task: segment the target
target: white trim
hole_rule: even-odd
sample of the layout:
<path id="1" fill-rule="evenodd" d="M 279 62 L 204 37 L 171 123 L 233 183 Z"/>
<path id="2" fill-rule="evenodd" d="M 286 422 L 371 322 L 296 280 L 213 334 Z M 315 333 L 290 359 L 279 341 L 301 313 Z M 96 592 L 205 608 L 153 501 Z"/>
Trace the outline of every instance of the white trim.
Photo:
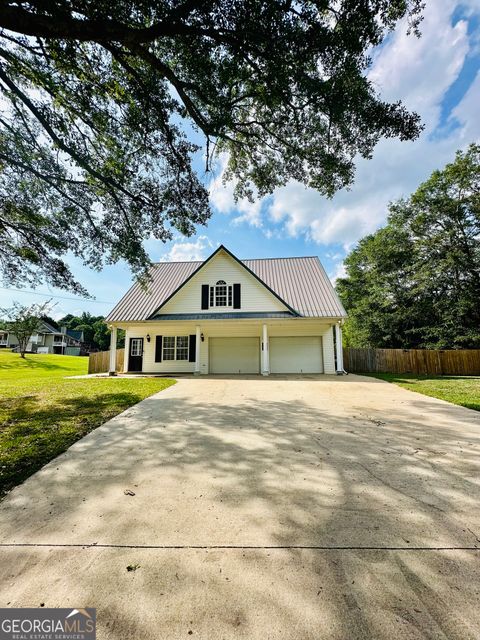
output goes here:
<path id="1" fill-rule="evenodd" d="M 197 325 L 196 328 L 196 332 L 195 355 L 195 366 L 194 373 L 199 375 L 200 371 L 200 350 L 201 334 L 201 330 L 199 325 Z"/>
<path id="2" fill-rule="evenodd" d="M 182 362 L 189 361 L 189 352 L 190 348 L 189 341 L 189 335 L 180 333 L 175 335 L 162 335 L 162 361 L 169 362 Z M 178 349 L 186 349 L 186 358 L 178 358 L 177 355 Z M 178 338 L 186 338 L 186 347 L 178 347 Z M 172 350 L 173 348 L 173 358 L 165 358 L 165 349 Z M 165 339 L 173 339 L 173 347 L 165 347 Z"/>
<path id="3" fill-rule="evenodd" d="M 336 361 L 336 372 L 340 375 L 344 373 L 343 360 L 343 352 L 342 331 L 341 327 L 338 322 L 335 326 L 335 335 L 336 341 L 335 339 Z"/>
<path id="4" fill-rule="evenodd" d="M 262 346 L 261 344 L 262 350 L 262 375 L 268 376 L 270 371 L 269 360 L 269 346 L 268 329 L 267 324 L 263 324 L 262 331 Z"/>
<path id="5" fill-rule="evenodd" d="M 116 356 L 117 334 L 117 328 L 112 326 L 111 328 L 110 343 L 109 367 L 109 375 L 116 375 Z"/>

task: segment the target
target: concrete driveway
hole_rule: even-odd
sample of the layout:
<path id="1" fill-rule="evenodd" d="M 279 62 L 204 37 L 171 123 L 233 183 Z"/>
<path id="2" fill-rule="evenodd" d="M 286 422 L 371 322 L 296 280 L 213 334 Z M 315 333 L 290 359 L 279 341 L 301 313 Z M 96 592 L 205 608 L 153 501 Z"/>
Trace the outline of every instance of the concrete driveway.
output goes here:
<path id="1" fill-rule="evenodd" d="M 412 639 L 463 640 L 480 637 L 480 414 L 365 377 L 306 377 L 302 378 L 183 378 L 175 386 L 148 399 L 97 429 L 8 495 L 0 506 L 0 606 L 97 607 L 98 639 L 171 640 L 190 637 L 211 640 L 236 638 L 298 640 Z"/>

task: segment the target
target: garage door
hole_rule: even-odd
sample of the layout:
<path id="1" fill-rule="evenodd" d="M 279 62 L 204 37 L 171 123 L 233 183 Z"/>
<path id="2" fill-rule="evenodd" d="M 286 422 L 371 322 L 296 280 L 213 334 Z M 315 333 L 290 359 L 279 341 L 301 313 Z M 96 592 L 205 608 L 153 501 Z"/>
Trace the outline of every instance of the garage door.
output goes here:
<path id="1" fill-rule="evenodd" d="M 270 350 L 270 369 L 271 373 L 323 373 L 322 340 L 320 336 L 306 337 L 271 337 L 269 342 Z"/>
<path id="2" fill-rule="evenodd" d="M 209 338 L 209 367 L 210 373 L 219 374 L 227 373 L 240 374 L 254 374 L 259 373 L 260 357 L 259 338 L 255 337 L 244 337 L 240 338 Z"/>

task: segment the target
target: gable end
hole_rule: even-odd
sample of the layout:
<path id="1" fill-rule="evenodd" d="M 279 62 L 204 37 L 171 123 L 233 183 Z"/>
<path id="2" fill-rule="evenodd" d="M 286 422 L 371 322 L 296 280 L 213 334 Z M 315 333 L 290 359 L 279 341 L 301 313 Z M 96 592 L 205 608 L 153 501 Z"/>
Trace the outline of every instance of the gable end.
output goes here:
<path id="1" fill-rule="evenodd" d="M 216 256 L 222 251 L 250 275 L 283 305 L 296 317 L 301 315 L 284 300 L 272 289 L 256 274 L 225 247 L 221 244 L 209 257 L 182 282 L 180 286 L 176 288 L 148 318 L 150 320 L 157 316 L 162 308 L 180 291 L 184 288 L 191 279 L 197 274 Z M 201 289 L 201 309 L 209 310 L 209 298 L 208 300 L 209 285 L 202 284 Z M 237 288 L 237 301 L 240 305 L 240 292 Z M 239 286 L 234 284 L 234 290 Z M 241 308 L 234 306 L 235 310 Z"/>

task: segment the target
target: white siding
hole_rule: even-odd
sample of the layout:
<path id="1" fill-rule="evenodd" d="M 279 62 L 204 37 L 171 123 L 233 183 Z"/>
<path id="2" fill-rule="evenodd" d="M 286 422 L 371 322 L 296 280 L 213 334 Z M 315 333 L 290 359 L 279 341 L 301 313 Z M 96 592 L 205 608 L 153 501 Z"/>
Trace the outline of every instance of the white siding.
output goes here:
<path id="1" fill-rule="evenodd" d="M 261 340 L 263 321 L 242 321 L 238 320 L 222 321 L 217 321 L 186 322 L 179 323 L 171 322 L 145 323 L 137 325 L 131 325 L 126 328 L 126 349 L 128 349 L 130 337 L 144 337 L 144 355 L 143 372 L 188 373 L 194 373 L 194 363 L 186 361 L 155 363 L 155 335 L 167 336 L 195 334 L 197 323 L 204 337 L 204 341 L 200 343 L 200 372 L 206 375 L 209 371 L 209 338 L 214 337 L 242 337 L 255 336 Z M 322 336 L 322 345 L 324 374 L 335 374 L 334 355 L 333 330 L 331 325 L 307 319 L 283 319 L 278 321 L 266 321 L 269 337 L 276 336 Z M 151 338 L 150 344 L 145 340 L 148 333 Z M 125 357 L 125 368 L 129 358 Z"/>
<path id="2" fill-rule="evenodd" d="M 335 374 L 335 363 L 334 348 L 333 331 L 333 327 L 330 326 L 322 336 L 323 351 L 324 373 L 327 374 Z"/>
<path id="3" fill-rule="evenodd" d="M 236 283 L 241 284 L 241 309 L 235 311 L 248 312 L 271 312 L 288 310 L 286 306 L 282 303 L 271 293 L 250 273 L 225 253 L 221 252 L 206 265 L 168 302 L 158 312 L 162 314 L 181 313 L 213 313 L 233 311 L 233 307 L 213 307 L 207 310 L 201 310 L 201 284 L 215 285 L 217 281 L 223 280 L 229 285 Z"/>
<path id="4" fill-rule="evenodd" d="M 126 352 L 124 366 L 124 370 L 128 371 L 128 356 L 129 342 L 130 338 L 141 337 L 145 338 L 144 339 L 143 372 L 150 373 L 160 372 L 169 373 L 189 373 L 194 371 L 195 362 L 185 361 L 169 361 L 155 362 L 155 339 L 156 335 L 165 335 L 169 336 L 184 335 L 189 335 L 195 332 L 195 327 L 181 326 L 167 328 L 163 326 L 153 325 L 149 327 L 140 326 L 138 327 L 130 327 L 126 330 L 125 341 L 125 346 Z M 146 338 L 147 334 L 150 335 L 150 343 Z"/>

